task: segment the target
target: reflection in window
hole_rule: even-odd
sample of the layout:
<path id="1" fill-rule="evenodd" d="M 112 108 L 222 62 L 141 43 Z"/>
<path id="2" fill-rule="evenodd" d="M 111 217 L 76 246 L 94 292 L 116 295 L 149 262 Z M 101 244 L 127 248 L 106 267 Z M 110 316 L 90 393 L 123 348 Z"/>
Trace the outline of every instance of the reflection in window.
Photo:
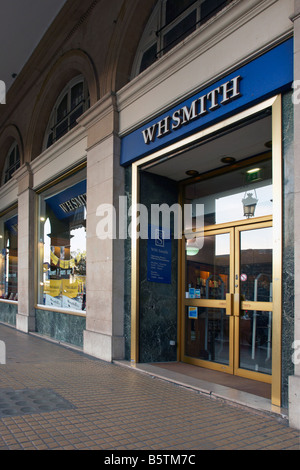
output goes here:
<path id="1" fill-rule="evenodd" d="M 51 115 L 46 133 L 45 146 L 47 148 L 62 137 L 77 124 L 76 120 L 88 109 L 90 104 L 89 99 L 89 95 L 86 82 L 82 77 L 77 77 L 76 79 L 72 80 L 60 95 L 54 107 Z"/>
<path id="2" fill-rule="evenodd" d="M 41 202 L 40 218 L 41 222 L 40 233 L 41 254 L 40 289 L 40 295 L 39 302 L 49 306 L 74 310 L 85 310 L 86 270 L 86 182 L 83 181 L 52 196 L 43 198 Z"/>
<path id="3" fill-rule="evenodd" d="M 201 247 L 196 254 L 190 254 L 188 249 L 189 241 L 187 241 L 186 252 L 186 298 L 225 299 L 226 295 L 229 291 L 229 274 L 230 265 L 229 261 L 230 251 L 230 237 L 228 233 L 209 236 L 205 236 L 200 244 L 200 237 L 195 239 Z"/>
<path id="4" fill-rule="evenodd" d="M 271 226 L 254 230 L 242 231 L 240 237 L 241 254 L 240 265 L 240 270 L 243 275 L 243 280 L 241 283 L 241 292 L 243 299 L 249 301 L 268 302 L 272 302 L 272 292 L 273 252 L 272 248 L 273 244 L 273 230 Z"/>
<path id="5" fill-rule="evenodd" d="M 246 181 L 248 173 L 253 167 L 253 165 L 240 170 L 233 171 L 229 173 L 215 177 L 213 181 L 209 179 L 187 186 L 185 196 L 187 201 L 192 204 L 195 213 L 197 203 L 204 205 L 204 226 L 226 223 L 245 219 L 243 202 L 248 194 L 252 194 L 257 200 L 253 215 L 253 217 L 259 217 L 273 214 L 272 160 L 270 159 L 260 163 L 260 171 L 257 175 L 257 180 Z"/>
<path id="6" fill-rule="evenodd" d="M 162 56 L 183 40 L 228 4 L 232 0 L 159 0 L 149 20 L 141 39 L 134 67 L 134 75 L 138 74 L 154 63 L 158 58 Z"/>
<path id="7" fill-rule="evenodd" d="M 239 366 L 245 369 L 266 374 L 271 375 L 272 371 L 272 312 L 262 311 L 253 311 L 249 310 L 244 312 L 240 319 L 239 338 Z"/>
<path id="8" fill-rule="evenodd" d="M 0 247 L 1 251 L 0 262 L 0 298 L 17 301 L 18 299 L 18 219 L 16 215 L 8 219 L 0 219 Z"/>

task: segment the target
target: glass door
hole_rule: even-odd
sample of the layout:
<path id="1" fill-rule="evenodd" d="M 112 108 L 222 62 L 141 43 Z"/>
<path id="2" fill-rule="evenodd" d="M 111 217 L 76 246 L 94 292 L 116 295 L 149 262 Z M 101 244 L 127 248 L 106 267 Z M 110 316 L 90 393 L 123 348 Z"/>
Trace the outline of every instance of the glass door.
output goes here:
<path id="1" fill-rule="evenodd" d="M 233 372 L 233 355 L 232 340 L 234 323 L 232 314 L 231 295 L 234 290 L 234 278 L 233 274 L 234 268 L 234 229 L 226 229 L 197 234 L 196 238 L 187 240 L 185 246 L 185 257 L 186 261 L 184 305 L 184 349 L 183 353 L 184 361 L 192 364 L 205 366 L 212 369 Z"/>
<path id="2" fill-rule="evenodd" d="M 194 239 L 186 240 L 185 247 L 185 279 L 183 341 L 183 360 L 189 363 L 271 383 L 272 343 L 272 276 L 273 272 L 272 259 L 272 222 L 270 221 L 209 231 L 198 233 Z"/>
<path id="3" fill-rule="evenodd" d="M 271 383 L 272 365 L 272 340 L 273 284 L 272 280 L 273 274 L 273 230 L 271 222 L 263 224 L 256 224 L 252 226 L 235 228 L 235 249 L 236 253 L 235 268 L 234 310 L 235 324 L 235 351 L 234 370 L 235 374 Z"/>

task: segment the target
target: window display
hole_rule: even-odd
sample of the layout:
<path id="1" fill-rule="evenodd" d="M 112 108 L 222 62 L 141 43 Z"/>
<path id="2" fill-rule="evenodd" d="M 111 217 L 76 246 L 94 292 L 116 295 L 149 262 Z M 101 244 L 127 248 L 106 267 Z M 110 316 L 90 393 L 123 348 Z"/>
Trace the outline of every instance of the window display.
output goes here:
<path id="1" fill-rule="evenodd" d="M 18 216 L 10 214 L 10 216 L 0 219 L 0 247 L 1 251 L 0 262 L 0 298 L 8 300 L 17 301 L 18 299 Z"/>
<path id="2" fill-rule="evenodd" d="M 86 181 L 82 181 L 57 193 L 41 197 L 40 206 L 40 292 L 39 303 L 47 306 L 73 310 L 85 310 L 86 266 Z"/>

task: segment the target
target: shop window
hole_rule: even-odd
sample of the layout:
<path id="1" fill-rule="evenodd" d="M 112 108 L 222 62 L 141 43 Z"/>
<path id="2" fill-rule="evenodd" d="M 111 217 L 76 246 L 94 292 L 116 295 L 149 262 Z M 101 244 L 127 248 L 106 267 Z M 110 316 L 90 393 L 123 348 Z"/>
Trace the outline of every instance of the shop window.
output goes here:
<path id="1" fill-rule="evenodd" d="M 60 95 L 52 111 L 46 133 L 44 146 L 47 148 L 66 134 L 70 130 L 75 127 L 77 123 L 76 120 L 89 108 L 90 104 L 88 89 L 85 80 L 80 76 L 70 82 Z"/>
<path id="2" fill-rule="evenodd" d="M 40 203 L 40 230 L 39 234 L 40 248 L 40 286 L 38 303 L 46 306 L 74 310 L 85 310 L 86 274 L 86 181 L 84 180 L 59 191 L 54 191 L 41 196 Z"/>
<path id="3" fill-rule="evenodd" d="M 0 260 L 0 298 L 14 301 L 18 301 L 18 220 L 17 215 L 10 215 L 9 217 L 1 218 L 0 221 L 0 247 L 1 251 Z"/>
<path id="4" fill-rule="evenodd" d="M 3 184 L 4 184 L 9 181 L 12 177 L 13 173 L 20 167 L 20 155 L 19 148 L 16 142 L 13 142 L 15 143 L 11 146 L 6 158 L 4 168 L 2 180 Z"/>
<path id="5" fill-rule="evenodd" d="M 146 27 L 139 46 L 135 62 L 133 75 L 137 75 L 143 71 L 197 29 L 233 0 L 160 0 L 157 4 Z"/>

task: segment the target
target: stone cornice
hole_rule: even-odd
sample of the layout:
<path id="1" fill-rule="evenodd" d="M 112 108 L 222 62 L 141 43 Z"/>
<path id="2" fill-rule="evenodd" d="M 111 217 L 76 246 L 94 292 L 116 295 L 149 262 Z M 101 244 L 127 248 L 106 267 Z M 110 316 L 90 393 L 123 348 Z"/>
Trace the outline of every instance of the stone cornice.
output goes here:
<path id="1" fill-rule="evenodd" d="M 34 173 L 48 164 L 55 158 L 59 155 L 61 155 L 68 150 L 77 143 L 86 137 L 86 130 L 79 126 L 77 126 L 70 131 L 64 136 L 47 149 L 42 152 L 38 157 L 33 160 L 30 164 L 33 173 Z"/>
<path id="2" fill-rule="evenodd" d="M 30 163 L 27 162 L 20 166 L 20 168 L 15 171 L 13 175 L 13 179 L 15 179 L 18 183 L 22 178 L 23 180 L 24 176 L 32 175 L 32 172 L 30 167 Z"/>
<path id="3" fill-rule="evenodd" d="M 294 22 L 300 18 L 300 11 L 296 12 L 294 12 L 294 14 L 289 17 L 292 22 Z"/>
<path id="4" fill-rule="evenodd" d="M 104 119 L 113 112 L 117 112 L 116 97 L 114 93 L 108 93 L 103 97 L 95 104 L 85 112 L 82 116 L 77 119 L 78 124 L 88 130 L 96 124 Z"/>
<path id="5" fill-rule="evenodd" d="M 0 188 L 0 200 L 4 199 L 5 197 L 6 196 L 17 188 L 17 181 L 13 178 L 12 178 Z M 0 212 L 2 209 L 3 208 L 0 208 Z"/>

